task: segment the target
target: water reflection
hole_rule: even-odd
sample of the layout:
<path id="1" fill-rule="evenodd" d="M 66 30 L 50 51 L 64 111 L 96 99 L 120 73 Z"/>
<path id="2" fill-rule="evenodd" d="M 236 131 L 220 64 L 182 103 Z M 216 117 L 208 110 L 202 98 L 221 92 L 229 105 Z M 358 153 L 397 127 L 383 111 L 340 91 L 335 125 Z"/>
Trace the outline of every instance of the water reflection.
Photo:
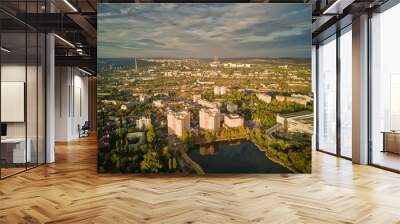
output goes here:
<path id="1" fill-rule="evenodd" d="M 223 142 L 198 146 L 190 152 L 189 156 L 197 163 L 201 166 L 206 173 L 291 173 L 288 169 L 268 159 L 263 151 L 260 151 L 255 144 L 250 141 L 242 141 L 240 142 Z"/>

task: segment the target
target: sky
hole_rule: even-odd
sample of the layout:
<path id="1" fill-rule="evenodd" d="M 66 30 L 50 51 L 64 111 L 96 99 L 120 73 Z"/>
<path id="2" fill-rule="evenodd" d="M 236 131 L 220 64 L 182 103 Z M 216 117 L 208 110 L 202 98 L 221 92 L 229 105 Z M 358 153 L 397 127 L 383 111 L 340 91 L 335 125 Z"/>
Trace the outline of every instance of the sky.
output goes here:
<path id="1" fill-rule="evenodd" d="M 247 3 L 207 4 L 193 3 L 176 4 L 168 3 L 106 3 L 98 5 L 98 57 L 102 58 L 107 57 L 170 58 L 212 58 L 216 56 L 220 58 L 262 57 L 269 58 L 311 58 L 311 6 L 307 4 Z"/>

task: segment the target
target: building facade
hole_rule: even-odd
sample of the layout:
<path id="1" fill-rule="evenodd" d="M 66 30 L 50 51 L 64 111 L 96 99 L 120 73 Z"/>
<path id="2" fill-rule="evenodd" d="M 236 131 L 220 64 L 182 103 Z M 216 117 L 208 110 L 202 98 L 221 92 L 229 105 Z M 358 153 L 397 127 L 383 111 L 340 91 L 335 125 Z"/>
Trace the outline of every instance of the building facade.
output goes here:
<path id="1" fill-rule="evenodd" d="M 285 101 L 286 97 L 284 96 L 279 95 L 275 96 L 275 98 L 278 102 L 282 102 Z"/>
<path id="2" fill-rule="evenodd" d="M 214 95 L 222 95 L 226 94 L 226 87 L 224 86 L 214 86 Z"/>
<path id="3" fill-rule="evenodd" d="M 238 110 L 238 105 L 232 103 L 228 103 L 226 107 L 227 107 L 227 111 L 230 113 L 236 113 Z"/>
<path id="4" fill-rule="evenodd" d="M 311 102 L 307 99 L 302 97 L 293 96 L 288 97 L 286 98 L 288 102 L 294 102 L 300 104 L 305 105 L 309 102 Z"/>
<path id="5" fill-rule="evenodd" d="M 185 131 L 190 131 L 190 112 L 186 111 L 182 111 L 180 112 L 172 112 L 168 113 L 167 117 L 168 129 L 168 134 L 171 135 L 176 135 L 180 138 Z"/>
<path id="6" fill-rule="evenodd" d="M 221 115 L 219 110 L 217 109 L 206 109 L 204 108 L 200 110 L 199 115 L 199 120 L 200 128 L 206 130 L 212 130 L 214 131 L 219 129 L 220 127 L 220 119 Z"/>
<path id="7" fill-rule="evenodd" d="M 215 102 L 210 102 L 206 100 L 202 99 L 198 99 L 200 100 L 197 100 L 197 103 L 202 106 L 204 107 L 211 108 L 218 108 L 219 106 L 219 104 Z"/>
<path id="8" fill-rule="evenodd" d="M 272 99 L 272 97 L 266 94 L 256 94 L 256 97 L 260 100 L 267 103 L 270 103 Z"/>
<path id="9" fill-rule="evenodd" d="M 239 115 L 235 114 L 227 114 L 229 115 L 224 115 L 224 126 L 230 128 L 244 127 L 244 118 Z"/>
<path id="10" fill-rule="evenodd" d="M 151 119 L 149 118 L 143 117 L 141 118 L 136 120 L 136 128 L 142 130 L 147 130 L 151 124 Z"/>
<path id="11" fill-rule="evenodd" d="M 141 94 L 139 97 L 139 101 L 142 102 L 147 102 L 149 99 L 151 97 L 145 94 Z"/>
<path id="12" fill-rule="evenodd" d="M 200 100 L 201 100 L 201 95 L 193 95 L 193 102 L 196 103 Z"/>

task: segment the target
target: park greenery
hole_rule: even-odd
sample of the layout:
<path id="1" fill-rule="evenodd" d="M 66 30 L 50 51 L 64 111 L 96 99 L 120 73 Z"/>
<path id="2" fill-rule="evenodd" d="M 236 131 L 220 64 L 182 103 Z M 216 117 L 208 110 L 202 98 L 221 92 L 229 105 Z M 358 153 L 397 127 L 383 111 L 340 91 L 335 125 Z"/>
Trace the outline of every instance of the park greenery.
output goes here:
<path id="1" fill-rule="evenodd" d="M 104 172 L 140 173 L 161 173 L 159 172 L 167 173 L 178 172 L 179 168 L 177 164 L 177 159 L 167 146 L 162 146 L 162 144 L 156 144 L 157 138 L 154 128 L 150 128 L 146 133 L 147 140 L 145 144 L 133 142 L 130 141 L 127 136 L 128 133 L 126 128 L 120 128 L 116 131 L 109 134 L 108 142 L 99 146 L 99 171 Z"/>
<path id="2" fill-rule="evenodd" d="M 305 138 L 301 141 L 293 141 L 280 139 L 270 138 L 266 135 L 264 131 L 258 128 L 252 129 L 241 127 L 239 128 L 228 128 L 215 131 L 193 132 L 194 133 L 186 132 L 183 134 L 181 139 L 187 146 L 189 150 L 193 149 L 195 145 L 203 144 L 207 144 L 220 141 L 248 140 L 254 143 L 260 150 L 265 152 L 266 156 L 273 161 L 287 168 L 295 173 L 311 173 L 311 141 L 307 138 Z"/>
<path id="3" fill-rule="evenodd" d="M 286 101 L 281 102 L 273 100 L 269 103 L 264 102 L 260 100 L 253 94 L 249 94 L 238 92 L 234 92 L 224 96 L 225 101 L 234 103 L 239 106 L 239 110 L 246 120 L 254 120 L 258 122 L 263 128 L 267 128 L 272 126 L 276 124 L 276 115 L 279 113 L 283 113 L 283 114 L 307 110 L 313 111 L 312 104 L 302 105 L 294 102 L 290 102 Z"/>
<path id="4" fill-rule="evenodd" d="M 311 173 L 311 140 L 303 139 L 305 140 L 300 142 L 296 141 L 287 141 L 280 139 L 270 139 L 266 136 L 262 134 L 256 129 L 252 134 L 250 140 L 260 148 L 258 149 L 265 151 L 267 157 L 273 161 L 278 163 L 284 166 L 289 169 L 293 172 L 298 173 Z"/>

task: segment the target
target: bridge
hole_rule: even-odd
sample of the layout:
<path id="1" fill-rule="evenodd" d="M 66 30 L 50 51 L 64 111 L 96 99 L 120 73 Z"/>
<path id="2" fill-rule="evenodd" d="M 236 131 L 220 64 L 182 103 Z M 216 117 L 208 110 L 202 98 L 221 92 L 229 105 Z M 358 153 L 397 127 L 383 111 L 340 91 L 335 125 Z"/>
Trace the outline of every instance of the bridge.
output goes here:
<path id="1" fill-rule="evenodd" d="M 270 139 L 274 139 L 275 138 L 271 135 L 275 132 L 281 128 L 282 128 L 282 124 L 278 123 L 276 124 L 270 128 L 265 131 L 266 136 Z"/>
<path id="2" fill-rule="evenodd" d="M 175 137 L 171 138 L 170 137 L 169 145 L 170 143 L 170 147 L 168 147 L 176 152 L 179 152 L 179 156 L 180 155 L 182 160 L 192 168 L 193 168 L 198 175 L 204 175 L 205 173 L 201 166 L 199 165 L 190 158 L 186 152 L 185 148 L 186 148 L 182 141 L 181 141 Z"/>

